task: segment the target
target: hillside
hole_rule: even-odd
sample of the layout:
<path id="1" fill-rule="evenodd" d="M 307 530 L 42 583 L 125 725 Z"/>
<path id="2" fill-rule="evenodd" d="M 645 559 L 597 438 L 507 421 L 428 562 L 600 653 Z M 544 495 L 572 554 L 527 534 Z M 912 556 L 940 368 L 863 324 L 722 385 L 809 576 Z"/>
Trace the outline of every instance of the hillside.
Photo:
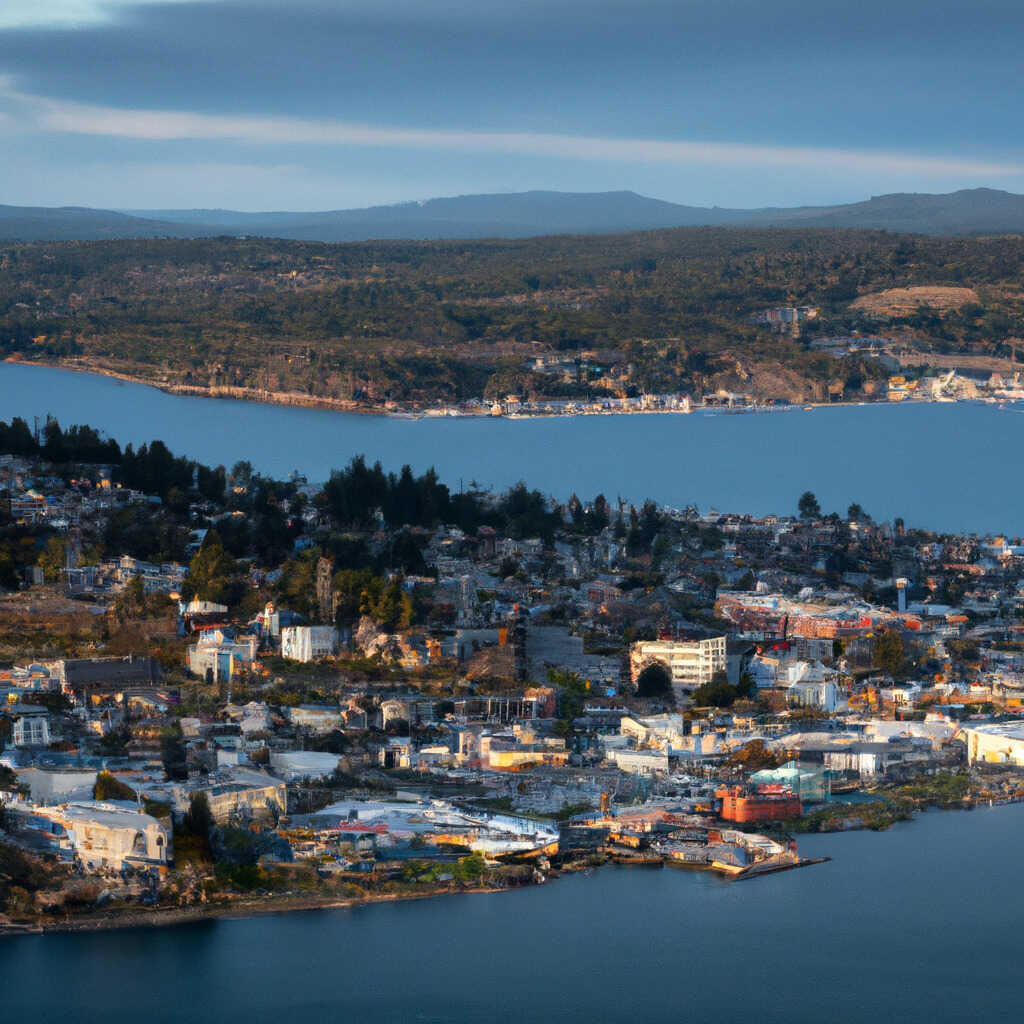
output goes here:
<path id="1" fill-rule="evenodd" d="M 0 355 L 112 371 L 167 386 L 300 402 L 333 402 L 378 408 L 387 401 L 416 406 L 509 394 L 574 397 L 730 390 L 798 402 L 831 396 L 863 399 L 888 372 L 884 363 L 863 355 L 828 355 L 828 338 L 883 334 L 902 349 L 980 357 L 1004 357 L 1024 332 L 1024 238 L 947 239 L 850 230 L 782 230 L 703 227 L 616 235 L 547 237 L 526 240 L 385 242 L 343 244 L 255 239 L 150 240 L 0 245 Z M 776 333 L 753 315 L 778 306 L 807 306 L 820 310 L 799 332 Z M 933 296 L 928 303 L 854 302 L 893 289 L 927 289 L 896 294 Z"/>
<path id="2" fill-rule="evenodd" d="M 0 240 L 94 240 L 120 238 L 191 237 L 215 235 L 199 224 L 188 227 L 173 223 L 106 210 L 97 210 L 81 207 L 21 207 L 0 205 Z"/>
<path id="3" fill-rule="evenodd" d="M 512 238 L 575 233 L 609 233 L 691 225 L 727 223 L 731 219 L 728 211 L 704 210 L 640 196 L 633 192 L 569 193 L 535 191 L 515 194 L 460 196 L 361 209 L 303 213 L 286 212 L 248 213 L 220 210 L 162 211 L 133 211 L 137 217 L 207 228 L 211 226 L 260 236 L 319 241 L 356 241 L 368 239 Z"/>
<path id="4" fill-rule="evenodd" d="M 0 206 L 0 240 L 95 240 L 118 238 L 253 236 L 331 242 L 389 239 L 519 238 L 556 234 L 594 234 L 693 226 L 795 227 L 850 227 L 938 235 L 998 234 L 1024 232 L 1024 196 L 988 189 L 974 189 L 944 195 L 892 194 L 841 206 L 755 209 L 749 210 L 687 206 L 641 196 L 627 191 L 597 193 L 528 192 L 512 194 L 472 195 L 350 210 L 250 213 L 227 210 L 131 210 L 118 212 L 80 208 L 27 208 Z"/>

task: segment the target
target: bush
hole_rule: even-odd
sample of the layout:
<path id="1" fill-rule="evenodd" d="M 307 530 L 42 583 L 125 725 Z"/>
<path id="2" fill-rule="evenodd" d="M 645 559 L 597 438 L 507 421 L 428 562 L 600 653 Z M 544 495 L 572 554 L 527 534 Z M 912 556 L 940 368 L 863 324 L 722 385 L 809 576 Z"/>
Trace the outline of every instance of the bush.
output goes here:
<path id="1" fill-rule="evenodd" d="M 659 662 L 654 662 L 642 670 L 637 679 L 637 691 L 639 697 L 656 697 L 665 696 L 671 693 L 671 676 L 668 669 Z"/>
<path id="2" fill-rule="evenodd" d="M 138 801 L 136 792 L 108 771 L 102 771 L 98 774 L 94 787 L 93 796 L 94 800 L 107 800 Z"/>

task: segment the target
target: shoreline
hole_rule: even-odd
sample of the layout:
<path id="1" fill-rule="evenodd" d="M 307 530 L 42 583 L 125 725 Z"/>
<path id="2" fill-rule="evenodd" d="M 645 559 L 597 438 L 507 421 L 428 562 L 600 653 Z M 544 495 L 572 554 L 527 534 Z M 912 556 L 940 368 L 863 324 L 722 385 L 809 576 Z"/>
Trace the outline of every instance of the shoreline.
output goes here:
<path id="1" fill-rule="evenodd" d="M 1 362 L 20 366 L 45 368 L 96 376 L 151 388 L 168 395 L 230 400 L 285 407 L 313 409 L 365 416 L 400 419 L 521 420 L 579 418 L 595 416 L 702 415 L 743 415 L 774 414 L 832 408 L 948 404 L 988 404 L 1003 405 L 1016 399 L 913 399 L 894 403 L 884 399 L 827 402 L 817 401 L 794 402 L 783 406 L 728 406 L 693 404 L 687 409 L 657 408 L 641 409 L 579 409 L 567 412 L 504 412 L 497 414 L 487 410 L 453 412 L 451 404 L 387 409 L 348 399 L 310 396 L 295 392 L 276 392 L 263 389 L 235 386 L 210 386 L 176 383 L 146 378 L 112 368 L 55 361 L 40 361 L 9 354 Z"/>
<path id="2" fill-rule="evenodd" d="M 23 923 L 0 920 L 0 940 L 21 936 L 121 930 L 136 928 L 161 928 L 222 919 L 241 919 L 258 915 L 303 913 L 308 911 L 345 909 L 384 903 L 393 903 L 461 895 L 499 894 L 530 886 L 500 886 L 434 890 L 420 893 L 384 894 L 359 897 L 320 896 L 247 898 L 220 903 L 149 909 L 134 907 L 56 920 Z"/>
<path id="3" fill-rule="evenodd" d="M 691 864 L 660 855 L 656 861 L 637 856 L 623 849 L 616 853 L 605 851 L 602 859 L 596 862 L 589 857 L 568 860 L 559 865 L 541 880 L 512 885 L 442 887 L 423 892 L 381 893 L 350 897 L 327 894 L 249 897 L 175 907 L 149 908 L 133 906 L 45 921 L 15 922 L 0 913 L 0 940 L 19 936 L 169 927 L 203 921 L 244 918 L 258 915 L 299 913 L 318 910 L 333 910 L 461 895 L 499 894 L 536 887 L 556 881 L 563 875 L 586 873 L 610 867 L 672 867 L 677 869 L 708 871 L 719 874 L 725 882 L 740 881 L 831 862 L 832 856 L 797 857 L 793 863 L 767 863 L 759 868 L 756 863 L 736 872 L 719 870 L 709 864 Z M 897 816 L 881 824 L 855 819 L 837 827 L 818 830 L 785 829 L 784 835 L 838 836 L 854 831 L 886 831 L 895 824 L 913 824 L 921 813 L 933 810 L 941 812 L 973 811 L 977 808 L 1024 804 L 1024 794 L 997 799 L 981 797 L 943 804 L 926 797 L 915 799 L 907 817 Z"/>

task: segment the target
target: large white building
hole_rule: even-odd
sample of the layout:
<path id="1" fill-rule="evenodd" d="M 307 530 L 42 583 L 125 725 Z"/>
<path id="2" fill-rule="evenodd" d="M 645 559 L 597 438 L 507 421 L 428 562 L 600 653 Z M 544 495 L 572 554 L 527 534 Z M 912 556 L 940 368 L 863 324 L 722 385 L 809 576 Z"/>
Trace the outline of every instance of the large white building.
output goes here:
<path id="1" fill-rule="evenodd" d="M 960 737 L 966 741 L 968 759 L 970 763 L 983 763 L 1004 764 L 1009 766 L 1024 767 L 1024 725 L 1012 723 L 990 723 L 961 728 Z"/>
<path id="2" fill-rule="evenodd" d="M 54 849 L 67 851 L 79 861 L 85 870 L 94 871 L 107 868 L 115 870 L 131 867 L 136 869 L 165 871 L 170 858 L 170 836 L 167 829 L 159 820 L 138 810 L 112 802 L 85 801 L 50 807 L 22 804 L 13 806 L 16 827 L 39 830 L 44 825 Z"/>
<path id="3" fill-rule="evenodd" d="M 675 640 L 640 641 L 633 645 L 630 656 L 631 672 L 634 684 L 645 668 L 654 663 L 659 663 L 669 670 L 674 690 L 678 693 L 688 694 L 711 681 L 716 672 L 726 672 L 726 640 L 724 636 L 689 641 Z"/>
<path id="4" fill-rule="evenodd" d="M 330 626 L 294 626 L 281 629 L 281 654 L 283 658 L 303 662 L 307 662 L 325 657 L 329 657 L 336 653 L 338 637 L 337 630 Z"/>

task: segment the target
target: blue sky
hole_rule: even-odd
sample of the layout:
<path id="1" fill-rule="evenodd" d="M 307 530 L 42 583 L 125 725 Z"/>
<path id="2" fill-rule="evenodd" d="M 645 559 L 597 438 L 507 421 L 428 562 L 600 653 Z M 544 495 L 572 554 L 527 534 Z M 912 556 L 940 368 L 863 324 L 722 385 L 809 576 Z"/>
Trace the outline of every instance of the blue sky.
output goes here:
<path id="1" fill-rule="evenodd" d="M 130 208 L 217 206 L 245 209 L 328 209 L 475 192 L 627 189 L 691 205 L 754 206 L 855 201 L 892 190 L 937 192 L 982 185 L 1024 192 L 1024 144 L 1019 131 L 1024 5 L 1006 0 L 862 0 L 858 3 L 796 0 L 517 0 L 181 0 L 109 3 L 104 0 L 2 0 L 0 18 L 0 203 Z"/>

